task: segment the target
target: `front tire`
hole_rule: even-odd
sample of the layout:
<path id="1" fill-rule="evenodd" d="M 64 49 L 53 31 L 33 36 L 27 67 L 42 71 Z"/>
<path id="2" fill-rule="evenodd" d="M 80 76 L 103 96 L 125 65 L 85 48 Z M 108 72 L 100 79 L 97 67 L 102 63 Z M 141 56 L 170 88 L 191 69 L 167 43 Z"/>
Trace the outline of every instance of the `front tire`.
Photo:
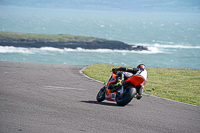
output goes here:
<path id="1" fill-rule="evenodd" d="M 133 99 L 137 92 L 136 91 L 135 87 L 131 86 L 127 86 L 129 87 L 126 87 L 123 94 L 118 96 L 116 101 L 119 106 L 125 106 L 126 105 Z"/>
<path id="2" fill-rule="evenodd" d="M 100 90 L 98 93 L 96 98 L 98 102 L 103 102 L 101 101 L 105 100 L 105 92 L 106 88 L 104 87 L 101 89 Z"/>

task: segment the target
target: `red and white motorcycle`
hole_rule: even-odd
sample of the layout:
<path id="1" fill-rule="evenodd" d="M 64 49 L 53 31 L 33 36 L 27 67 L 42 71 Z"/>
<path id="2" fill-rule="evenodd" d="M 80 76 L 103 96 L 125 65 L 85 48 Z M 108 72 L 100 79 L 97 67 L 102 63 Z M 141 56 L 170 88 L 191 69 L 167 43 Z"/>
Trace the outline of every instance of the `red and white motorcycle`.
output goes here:
<path id="1" fill-rule="evenodd" d="M 98 93 L 96 98 L 98 102 L 102 102 L 104 100 L 112 101 L 116 101 L 117 105 L 121 106 L 125 106 L 126 105 L 137 95 L 138 89 L 145 85 L 146 80 L 147 76 L 147 72 L 146 71 L 142 71 L 138 73 L 138 74 L 130 76 L 131 77 L 125 78 L 125 72 L 122 72 L 122 78 L 121 83 L 122 81 L 122 86 L 113 92 L 111 89 L 108 89 L 108 82 L 113 80 L 114 78 L 112 77 L 117 76 L 113 73 L 112 72 L 106 86 L 102 87 Z"/>

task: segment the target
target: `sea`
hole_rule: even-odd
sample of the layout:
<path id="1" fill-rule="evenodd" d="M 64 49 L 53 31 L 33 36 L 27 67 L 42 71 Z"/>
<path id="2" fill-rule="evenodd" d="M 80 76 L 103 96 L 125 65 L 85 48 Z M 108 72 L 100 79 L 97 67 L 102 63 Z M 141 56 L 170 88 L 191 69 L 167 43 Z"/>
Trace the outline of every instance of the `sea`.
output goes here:
<path id="1" fill-rule="evenodd" d="M 88 65 L 97 63 L 102 64 L 110 64 L 122 66 L 135 67 L 139 64 L 143 63 L 148 67 L 175 68 L 179 68 L 200 69 L 200 13 L 175 13 L 169 12 L 165 13 L 157 12 L 142 12 L 108 11 L 73 10 L 61 9 L 52 9 L 12 7 L 0 6 L 0 31 L 4 31 L 41 34 L 67 34 L 83 36 L 94 37 L 111 40 L 121 41 L 130 45 L 136 45 L 148 47 L 148 51 L 135 51 L 121 50 L 99 49 L 84 49 L 80 47 L 76 49 L 64 48 L 66 49 L 60 49 L 52 47 L 30 48 L 7 46 L 0 46 L 0 60 L 14 61 L 35 62 L 80 65 Z"/>

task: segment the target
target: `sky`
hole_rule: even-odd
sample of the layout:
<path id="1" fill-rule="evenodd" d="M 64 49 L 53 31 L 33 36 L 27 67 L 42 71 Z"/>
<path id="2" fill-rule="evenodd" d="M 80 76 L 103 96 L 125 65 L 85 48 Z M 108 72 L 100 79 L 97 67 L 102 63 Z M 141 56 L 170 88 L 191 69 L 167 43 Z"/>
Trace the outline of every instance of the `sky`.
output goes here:
<path id="1" fill-rule="evenodd" d="M 119 11 L 140 12 L 189 12 L 195 12 L 199 13 L 200 11 L 200 0 L 0 0 L 0 5 L 3 6 L 11 6 L 26 7 L 47 8 L 65 9 L 86 10 L 91 10 L 110 11 Z"/>

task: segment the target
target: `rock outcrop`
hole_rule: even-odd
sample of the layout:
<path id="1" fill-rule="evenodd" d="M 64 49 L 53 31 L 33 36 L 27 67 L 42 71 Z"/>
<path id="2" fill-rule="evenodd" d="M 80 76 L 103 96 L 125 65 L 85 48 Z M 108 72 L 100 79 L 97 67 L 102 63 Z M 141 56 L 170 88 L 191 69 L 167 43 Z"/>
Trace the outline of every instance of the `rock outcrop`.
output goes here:
<path id="1" fill-rule="evenodd" d="M 146 47 L 140 46 L 129 45 L 119 41 L 115 41 L 103 39 L 96 38 L 90 37 L 71 37 L 57 41 L 56 41 L 53 39 L 34 39 L 36 38 L 20 39 L 2 38 L 0 36 L 0 46 L 5 46 L 24 47 L 33 47 L 37 48 L 44 47 L 49 47 L 62 48 L 60 49 L 66 48 L 70 48 L 75 49 L 79 47 L 83 48 L 84 49 L 109 49 L 128 50 L 134 50 L 139 51 L 144 50 L 148 50 Z"/>

